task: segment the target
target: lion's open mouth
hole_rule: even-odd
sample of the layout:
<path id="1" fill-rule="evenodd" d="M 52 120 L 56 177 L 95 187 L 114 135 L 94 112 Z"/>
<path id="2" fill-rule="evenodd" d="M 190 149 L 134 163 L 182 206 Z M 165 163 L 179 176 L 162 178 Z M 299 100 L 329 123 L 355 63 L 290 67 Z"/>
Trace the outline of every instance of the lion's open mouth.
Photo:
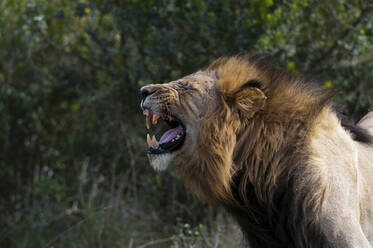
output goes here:
<path id="1" fill-rule="evenodd" d="M 146 117 L 146 128 L 150 130 L 151 124 L 159 126 L 160 125 L 163 133 L 158 141 L 154 134 L 151 139 L 150 134 L 147 134 L 148 152 L 150 154 L 159 154 L 171 152 L 176 150 L 181 147 L 185 138 L 185 128 L 181 121 L 176 118 L 172 116 L 157 112 L 157 111 L 146 109 L 142 112 Z M 160 118 L 163 122 L 158 125 L 157 124 Z"/>

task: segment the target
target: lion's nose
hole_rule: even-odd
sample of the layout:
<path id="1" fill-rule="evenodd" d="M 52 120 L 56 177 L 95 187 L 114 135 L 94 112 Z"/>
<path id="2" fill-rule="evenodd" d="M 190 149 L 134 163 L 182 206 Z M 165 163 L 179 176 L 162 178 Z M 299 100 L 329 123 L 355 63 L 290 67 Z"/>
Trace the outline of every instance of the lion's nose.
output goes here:
<path id="1" fill-rule="evenodd" d="M 152 88 L 145 86 L 141 88 L 140 91 L 141 94 L 144 100 L 147 96 L 148 96 L 154 93 L 155 92 L 155 88 Z"/>

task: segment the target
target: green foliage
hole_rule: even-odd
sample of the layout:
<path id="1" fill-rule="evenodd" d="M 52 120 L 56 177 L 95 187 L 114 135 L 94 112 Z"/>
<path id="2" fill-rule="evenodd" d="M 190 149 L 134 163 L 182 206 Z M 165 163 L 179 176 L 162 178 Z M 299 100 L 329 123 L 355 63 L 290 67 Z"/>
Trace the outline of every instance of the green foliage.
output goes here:
<path id="1" fill-rule="evenodd" d="M 125 0 L 121 1 L 89 0 L 72 1 L 62 0 L 1 0 L 0 5 L 0 140 L 0 223 L 4 230 L 0 234 L 0 246 L 53 247 L 127 247 L 146 244 L 153 247 L 208 247 L 207 241 L 213 247 L 214 241 L 194 234 L 198 232 L 213 237 L 220 232 L 219 227 L 226 227 L 224 219 L 218 223 L 213 221 L 218 213 L 186 195 L 180 180 L 175 179 L 172 170 L 157 175 L 149 168 L 145 154 L 145 131 L 139 109 L 139 87 L 151 82 L 156 83 L 172 80 L 207 66 L 212 60 L 222 55 L 251 51 L 272 53 L 279 66 L 293 73 L 305 73 L 316 76 L 325 87 L 341 87 L 341 93 L 336 100 L 356 119 L 373 106 L 373 33 L 373 2 L 357 0 L 301 0 L 231 1 L 221 0 L 207 1 L 195 0 L 183 1 Z M 237 244 L 219 239 L 221 248 Z M 150 243 L 164 238 L 166 243 Z M 199 228 L 199 223 L 204 223 L 206 228 Z M 100 210 L 109 208 L 110 214 Z M 185 222 L 190 225 L 185 233 Z M 214 230 L 209 227 L 218 225 Z"/>

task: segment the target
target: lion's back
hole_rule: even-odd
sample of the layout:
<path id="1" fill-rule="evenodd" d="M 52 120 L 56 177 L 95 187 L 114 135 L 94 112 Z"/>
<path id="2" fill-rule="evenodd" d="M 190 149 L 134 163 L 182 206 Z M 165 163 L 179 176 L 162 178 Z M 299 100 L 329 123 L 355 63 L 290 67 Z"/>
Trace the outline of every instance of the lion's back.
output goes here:
<path id="1" fill-rule="evenodd" d="M 373 111 L 371 111 L 363 117 L 358 123 L 357 125 L 365 129 L 372 135 L 373 135 Z"/>
<path id="2" fill-rule="evenodd" d="M 361 180 L 361 195 L 360 199 L 361 207 L 361 223 L 364 233 L 371 243 L 373 243 L 373 145 L 370 145 L 358 143 L 359 155 L 359 167 Z M 363 128 L 369 132 L 373 137 L 373 111 L 371 111 L 366 115 L 359 121 L 357 125 Z"/>

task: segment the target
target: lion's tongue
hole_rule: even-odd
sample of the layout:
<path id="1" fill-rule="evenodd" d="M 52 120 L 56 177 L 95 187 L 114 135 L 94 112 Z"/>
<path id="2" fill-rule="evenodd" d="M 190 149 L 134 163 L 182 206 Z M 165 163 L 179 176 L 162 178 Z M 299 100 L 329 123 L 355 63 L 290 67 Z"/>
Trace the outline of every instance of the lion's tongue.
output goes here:
<path id="1" fill-rule="evenodd" d="M 183 130 L 181 125 L 178 126 L 178 127 L 171 129 L 165 132 L 160 139 L 159 144 L 162 144 L 170 142 L 171 140 L 177 136 L 177 135 L 182 134 Z"/>

